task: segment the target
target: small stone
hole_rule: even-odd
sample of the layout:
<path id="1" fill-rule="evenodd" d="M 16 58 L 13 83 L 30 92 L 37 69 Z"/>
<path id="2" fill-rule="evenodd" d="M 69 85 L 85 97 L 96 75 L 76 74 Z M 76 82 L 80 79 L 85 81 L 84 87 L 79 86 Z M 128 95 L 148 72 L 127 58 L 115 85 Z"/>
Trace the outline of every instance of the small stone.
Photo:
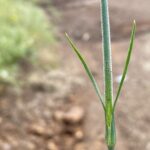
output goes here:
<path id="1" fill-rule="evenodd" d="M 82 121 L 84 117 L 84 112 L 82 108 L 78 106 L 76 106 L 72 108 L 65 112 L 59 111 L 55 112 L 54 116 L 56 120 L 61 121 L 63 121 L 69 123 L 74 124 L 78 123 Z"/>
<path id="2" fill-rule="evenodd" d="M 32 125 L 30 129 L 32 130 L 30 131 L 34 131 L 32 132 L 39 134 L 40 135 L 44 133 L 45 133 L 45 128 L 39 125 Z"/>
<path id="3" fill-rule="evenodd" d="M 78 123 L 82 121 L 84 117 L 84 112 L 82 108 L 80 107 L 76 106 L 72 108 L 64 114 L 64 121 L 75 124 L 76 123 Z"/>
<path id="4" fill-rule="evenodd" d="M 41 91 L 45 90 L 44 80 L 43 80 L 41 76 L 43 75 L 31 74 L 28 80 L 29 83 L 32 88 L 32 89 L 37 90 L 43 90 Z"/>
<path id="5" fill-rule="evenodd" d="M 54 142 L 50 141 L 51 142 L 48 142 L 47 146 L 48 150 L 58 150 L 58 148 L 56 144 Z"/>
<path id="6" fill-rule="evenodd" d="M 83 132 L 81 130 L 77 130 L 75 133 L 75 138 L 78 140 L 82 140 L 84 136 Z"/>
<path id="7" fill-rule="evenodd" d="M 36 124 L 33 124 L 33 125 L 29 127 L 29 131 L 33 134 L 46 137 L 52 137 L 54 133 L 53 132 L 49 127 L 44 126 Z"/>
<path id="8" fill-rule="evenodd" d="M 62 121 L 64 117 L 64 112 L 60 111 L 56 111 L 54 114 L 54 118 L 58 121 Z"/>

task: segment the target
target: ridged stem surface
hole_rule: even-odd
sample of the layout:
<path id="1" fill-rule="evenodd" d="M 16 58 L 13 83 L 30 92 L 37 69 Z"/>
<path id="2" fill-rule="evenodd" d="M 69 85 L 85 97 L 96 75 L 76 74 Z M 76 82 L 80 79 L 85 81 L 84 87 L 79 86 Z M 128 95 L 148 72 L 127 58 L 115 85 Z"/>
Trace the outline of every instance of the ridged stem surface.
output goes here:
<path id="1" fill-rule="evenodd" d="M 103 48 L 103 59 L 104 71 L 105 91 L 105 100 L 106 110 L 107 108 L 109 113 L 110 110 L 108 110 L 113 108 L 111 108 L 112 106 L 113 94 L 113 87 L 112 70 L 112 64 L 111 47 L 110 31 L 109 16 L 108 5 L 108 1 L 106 0 L 101 0 L 101 19 L 102 25 L 101 23 L 102 28 L 102 32 Z"/>
<path id="2" fill-rule="evenodd" d="M 106 130 L 106 134 L 105 136 L 107 145 L 109 150 L 113 150 L 115 145 L 116 140 L 115 125 L 114 115 L 112 114 L 113 104 L 113 85 L 112 68 L 112 64 L 111 47 L 111 43 L 110 28 L 109 13 L 108 4 L 108 0 L 101 0 L 101 21 L 102 31 L 103 49 L 103 57 L 104 75 L 104 83 L 105 87 L 104 91 L 105 97 L 105 112 Z"/>

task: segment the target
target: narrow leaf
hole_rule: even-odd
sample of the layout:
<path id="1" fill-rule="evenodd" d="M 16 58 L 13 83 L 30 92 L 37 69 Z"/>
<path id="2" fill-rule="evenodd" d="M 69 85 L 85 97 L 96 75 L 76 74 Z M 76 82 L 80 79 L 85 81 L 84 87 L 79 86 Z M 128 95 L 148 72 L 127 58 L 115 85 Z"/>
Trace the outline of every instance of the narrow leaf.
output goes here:
<path id="1" fill-rule="evenodd" d="M 71 46 L 73 50 L 76 54 L 81 62 L 88 76 L 91 81 L 94 88 L 101 102 L 104 109 L 105 111 L 105 107 L 100 91 L 98 85 L 91 72 L 89 69 L 89 68 L 86 63 L 83 57 L 79 51 L 76 47 L 74 43 L 72 41 L 66 33 L 66 36 L 70 45 Z"/>
<path id="2" fill-rule="evenodd" d="M 116 104 L 120 95 L 121 90 L 125 79 L 127 73 L 130 60 L 132 51 L 133 49 L 134 42 L 136 29 L 136 22 L 134 21 L 133 23 L 131 35 L 130 44 L 128 51 L 128 55 L 127 56 L 125 65 L 122 77 L 121 81 L 119 85 L 116 97 L 114 102 L 113 111 L 115 110 Z"/>

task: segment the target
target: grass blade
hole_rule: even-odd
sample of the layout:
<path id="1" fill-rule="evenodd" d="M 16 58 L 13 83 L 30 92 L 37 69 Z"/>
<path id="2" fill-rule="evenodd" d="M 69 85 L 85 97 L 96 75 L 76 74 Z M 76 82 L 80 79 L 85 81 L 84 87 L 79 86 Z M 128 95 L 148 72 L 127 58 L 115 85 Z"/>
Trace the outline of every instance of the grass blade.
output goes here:
<path id="1" fill-rule="evenodd" d="M 91 81 L 94 88 L 101 102 L 104 109 L 105 111 L 105 105 L 102 98 L 98 85 L 91 72 L 89 69 L 89 68 L 86 63 L 83 57 L 79 51 L 76 47 L 74 43 L 72 41 L 67 34 L 65 34 L 67 38 L 69 43 L 73 50 L 76 54 L 81 62 L 88 76 Z"/>
<path id="2" fill-rule="evenodd" d="M 125 78 L 127 73 L 130 60 L 132 51 L 133 49 L 134 42 L 136 29 L 136 22 L 134 21 L 133 23 L 131 35 L 130 44 L 128 51 L 128 53 L 125 65 L 122 77 L 121 81 L 119 85 L 116 97 L 114 102 L 113 111 L 115 110 L 116 104 L 120 95 L 120 94 L 124 81 Z"/>

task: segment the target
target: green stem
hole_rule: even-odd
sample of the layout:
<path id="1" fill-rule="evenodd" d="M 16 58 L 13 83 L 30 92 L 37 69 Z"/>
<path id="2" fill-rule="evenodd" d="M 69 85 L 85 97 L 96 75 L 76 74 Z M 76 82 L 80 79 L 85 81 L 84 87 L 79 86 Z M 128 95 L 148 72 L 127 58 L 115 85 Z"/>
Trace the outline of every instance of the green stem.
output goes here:
<path id="1" fill-rule="evenodd" d="M 109 148 L 108 146 L 108 150 L 114 150 L 114 148 L 109 147 L 111 148 Z"/>
<path id="2" fill-rule="evenodd" d="M 114 150 L 114 149 L 116 142 L 116 133 L 115 124 L 114 113 L 112 116 L 112 121 L 110 127 L 109 125 L 108 127 L 106 123 L 106 128 L 105 138 L 108 148 L 108 150 Z"/>
<path id="3" fill-rule="evenodd" d="M 113 113 L 112 115 L 113 109 L 113 85 L 112 68 L 111 47 L 110 28 L 109 17 L 108 0 L 101 0 L 101 13 L 102 31 L 103 49 L 103 58 L 104 70 L 104 74 L 105 96 L 105 110 L 106 128 L 106 142 L 109 150 L 113 150 L 116 142 L 115 124 L 114 115 Z"/>
<path id="4" fill-rule="evenodd" d="M 112 70 L 112 64 L 111 51 L 111 47 L 110 30 L 109 15 L 108 4 L 108 0 L 101 0 L 101 12 L 102 18 L 101 16 L 102 22 L 102 30 L 103 48 L 103 55 L 104 73 L 104 78 L 105 84 L 104 82 L 105 88 L 105 101 L 106 113 L 107 125 L 110 125 L 111 120 L 112 116 L 113 98 L 113 87 Z"/>

